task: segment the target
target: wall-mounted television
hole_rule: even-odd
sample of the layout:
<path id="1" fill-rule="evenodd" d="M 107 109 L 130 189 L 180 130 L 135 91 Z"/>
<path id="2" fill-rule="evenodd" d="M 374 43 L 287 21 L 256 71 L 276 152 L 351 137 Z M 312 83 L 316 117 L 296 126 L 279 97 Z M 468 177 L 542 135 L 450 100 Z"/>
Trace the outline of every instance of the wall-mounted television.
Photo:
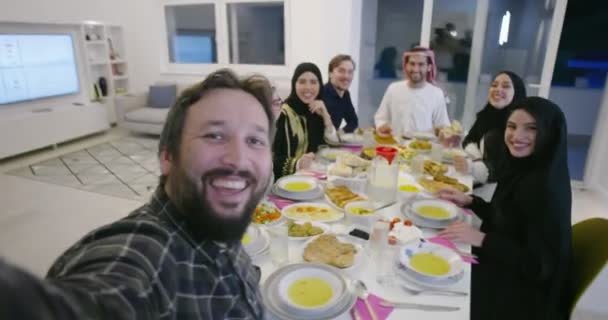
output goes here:
<path id="1" fill-rule="evenodd" d="M 7 104 L 49 97 L 73 94 L 79 92 L 79 85 L 78 70 L 74 50 L 73 40 L 71 34 L 0 34 L 0 104 Z"/>

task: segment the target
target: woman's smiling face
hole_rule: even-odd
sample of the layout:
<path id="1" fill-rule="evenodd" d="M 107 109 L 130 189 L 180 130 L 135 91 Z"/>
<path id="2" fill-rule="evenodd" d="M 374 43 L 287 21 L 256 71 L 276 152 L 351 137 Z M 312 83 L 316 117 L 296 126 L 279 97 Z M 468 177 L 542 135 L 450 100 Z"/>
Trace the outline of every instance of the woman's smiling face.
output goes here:
<path id="1" fill-rule="evenodd" d="M 296 82 L 295 88 L 296 94 L 301 101 L 305 104 L 309 104 L 315 100 L 319 93 L 320 89 L 320 85 L 319 80 L 314 73 L 308 71 L 301 74 L 298 78 Z"/>

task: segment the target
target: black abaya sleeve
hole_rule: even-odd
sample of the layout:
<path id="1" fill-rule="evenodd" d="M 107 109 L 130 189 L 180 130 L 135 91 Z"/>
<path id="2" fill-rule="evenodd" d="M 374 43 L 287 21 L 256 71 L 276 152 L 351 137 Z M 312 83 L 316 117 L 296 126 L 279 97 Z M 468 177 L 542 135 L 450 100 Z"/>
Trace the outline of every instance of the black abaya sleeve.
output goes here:
<path id="1" fill-rule="evenodd" d="M 478 145 L 484 133 L 482 130 L 480 121 L 476 120 L 473 125 L 464 139 L 462 143 L 462 145 L 463 149 L 467 145 L 471 143 L 474 143 Z"/>
<path id="2" fill-rule="evenodd" d="M 298 159 L 294 157 L 296 150 L 292 150 L 293 154 L 288 154 L 290 140 L 288 139 L 293 135 L 288 124 L 287 118 L 282 112 L 276 123 L 276 127 L 277 129 L 275 139 L 273 145 L 273 170 L 275 179 L 294 173 L 296 168 L 296 163 Z M 294 147 L 290 149 L 295 149 L 296 148 Z"/>
<path id="3" fill-rule="evenodd" d="M 309 141 L 308 152 L 317 152 L 320 145 L 329 144 L 325 139 L 324 135 L 325 131 L 325 127 L 322 118 L 315 114 L 313 114 L 307 117 L 308 137 Z"/>
<path id="4" fill-rule="evenodd" d="M 491 216 L 491 212 L 492 208 L 490 203 L 488 203 L 480 197 L 472 195 L 473 201 L 467 208 L 471 209 L 482 221 L 487 221 Z"/>

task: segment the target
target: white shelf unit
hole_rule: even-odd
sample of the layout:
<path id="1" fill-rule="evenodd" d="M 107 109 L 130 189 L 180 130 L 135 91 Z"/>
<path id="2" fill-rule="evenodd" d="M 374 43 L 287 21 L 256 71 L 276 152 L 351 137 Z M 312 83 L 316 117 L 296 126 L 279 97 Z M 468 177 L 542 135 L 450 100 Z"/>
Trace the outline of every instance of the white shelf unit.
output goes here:
<path id="1" fill-rule="evenodd" d="M 5 111 L 0 113 L 0 158 L 1 159 L 74 139 L 91 134 L 104 131 L 109 128 L 107 118 L 107 108 L 94 104 L 80 106 L 63 104 L 55 105 L 51 104 L 47 107 L 39 108 L 24 112 L 12 113 Z"/>
<path id="2" fill-rule="evenodd" d="M 128 64 L 126 60 L 125 42 L 122 27 L 115 25 L 109 25 L 97 22 L 89 22 L 81 24 L 81 30 L 85 47 L 88 81 L 91 101 L 97 101 L 107 106 L 108 112 L 108 119 L 110 123 L 116 123 L 116 112 L 114 106 L 114 97 L 118 95 L 123 95 L 130 92 L 130 83 L 128 73 Z M 100 83 L 102 78 L 105 79 L 105 90 L 102 90 Z M 101 92 L 105 91 L 105 95 Z"/>

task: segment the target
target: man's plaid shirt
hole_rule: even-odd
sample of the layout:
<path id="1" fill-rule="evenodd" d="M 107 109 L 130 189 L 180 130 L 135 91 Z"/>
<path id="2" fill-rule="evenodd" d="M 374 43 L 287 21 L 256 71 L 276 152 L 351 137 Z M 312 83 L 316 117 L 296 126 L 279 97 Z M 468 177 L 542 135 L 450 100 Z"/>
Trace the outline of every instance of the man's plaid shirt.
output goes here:
<path id="1" fill-rule="evenodd" d="M 29 301 L 23 301 L 28 314 L 34 311 L 33 318 L 46 319 L 202 319 L 263 319 L 263 306 L 258 286 L 259 272 L 243 249 L 239 241 L 227 244 L 204 240 L 195 240 L 194 232 L 189 231 L 185 220 L 160 187 L 149 203 L 131 213 L 128 217 L 94 231 L 86 236 L 59 258 L 51 268 L 45 281 L 40 281 L 13 268 L 0 264 L 0 290 L 6 290 L 6 279 L 19 288 L 8 295 L 27 297 Z M 0 301 L 0 307 L 11 311 L 3 316 L 24 318 L 14 313 L 18 305 L 2 306 Z M 36 311 L 26 307 L 33 304 L 31 299 L 41 299 Z"/>

